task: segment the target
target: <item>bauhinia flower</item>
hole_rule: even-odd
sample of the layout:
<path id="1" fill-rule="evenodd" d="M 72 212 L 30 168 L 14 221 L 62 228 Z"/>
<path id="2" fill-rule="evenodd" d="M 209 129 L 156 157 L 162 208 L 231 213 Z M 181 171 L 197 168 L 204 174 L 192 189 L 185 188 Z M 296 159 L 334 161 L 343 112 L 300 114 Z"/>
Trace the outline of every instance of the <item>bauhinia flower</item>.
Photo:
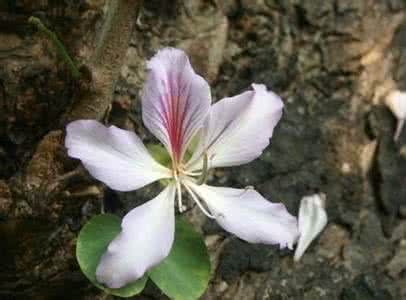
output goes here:
<path id="1" fill-rule="evenodd" d="M 67 127 L 66 146 L 71 157 L 80 159 L 89 173 L 112 189 L 119 191 L 135 190 L 160 179 L 169 179 L 169 183 L 160 194 L 148 202 L 132 210 L 123 218 L 119 235 L 111 242 L 99 263 L 96 273 L 97 280 L 111 288 L 119 288 L 142 277 L 145 272 L 162 261 L 169 253 L 174 240 L 175 208 L 175 197 L 180 213 L 184 208 L 182 201 L 183 188 L 209 218 L 213 218 L 227 231 L 246 241 L 253 243 L 278 244 L 282 247 L 292 248 L 298 236 L 297 219 L 288 213 L 283 204 L 269 202 L 253 189 L 240 189 L 210 186 L 203 183 L 208 170 L 217 167 L 228 167 L 247 163 L 259 157 L 271 138 L 274 128 L 281 117 L 283 104 L 280 98 L 263 85 L 253 84 L 253 89 L 236 96 L 223 99 L 212 105 L 209 84 L 194 72 L 185 53 L 179 49 L 167 48 L 161 50 L 147 63 L 148 75 L 142 95 L 142 113 L 144 125 L 163 143 L 171 158 L 171 167 L 163 166 L 154 160 L 136 134 L 113 126 L 107 127 L 93 120 L 81 120 L 70 123 Z M 186 153 L 191 149 L 193 153 L 188 159 Z M 198 143 L 190 143 L 196 136 Z"/>

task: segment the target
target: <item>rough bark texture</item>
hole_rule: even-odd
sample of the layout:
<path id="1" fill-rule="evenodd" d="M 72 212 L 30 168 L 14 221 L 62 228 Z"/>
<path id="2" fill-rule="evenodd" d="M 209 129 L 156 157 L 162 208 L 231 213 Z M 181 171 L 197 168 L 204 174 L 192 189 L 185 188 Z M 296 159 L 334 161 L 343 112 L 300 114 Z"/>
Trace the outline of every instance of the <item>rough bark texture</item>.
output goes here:
<path id="1" fill-rule="evenodd" d="M 117 193 L 107 189 L 80 169 L 77 161 L 67 158 L 63 143 L 65 122 L 80 118 L 96 118 L 135 131 L 146 141 L 153 139 L 141 123 L 140 93 L 145 75 L 145 61 L 158 49 L 165 46 L 181 47 L 187 51 L 196 70 L 211 82 L 214 99 L 234 95 L 249 88 L 251 82 L 264 83 L 283 97 L 286 107 L 282 120 L 275 132 L 271 145 L 258 160 L 242 167 L 218 170 L 209 177 L 213 184 L 240 187 L 253 184 L 266 198 L 285 203 L 292 214 L 296 214 L 301 196 L 321 191 L 326 194 L 329 225 L 298 264 L 293 264 L 291 253 L 268 246 L 247 244 L 227 234 L 193 207 L 187 214 L 204 233 L 211 252 L 213 273 L 211 285 L 202 299 L 406 299 L 406 132 L 395 145 L 392 138 L 396 120 L 382 103 L 385 96 L 392 89 L 406 89 L 406 4 L 401 0 L 271 0 L 113 1 L 93 0 L 52 2 L 16 0 L 0 2 L 0 299 L 106 299 L 105 295 L 93 288 L 80 272 L 74 256 L 75 240 L 81 226 L 99 211 L 102 200 L 107 210 L 122 215 L 131 208 L 153 197 L 157 192 L 154 185 L 137 192 Z M 26 22 L 31 14 L 40 17 L 61 39 L 82 71 L 82 79 L 74 81 L 48 40 Z M 139 299 L 166 299 L 150 283 Z"/>

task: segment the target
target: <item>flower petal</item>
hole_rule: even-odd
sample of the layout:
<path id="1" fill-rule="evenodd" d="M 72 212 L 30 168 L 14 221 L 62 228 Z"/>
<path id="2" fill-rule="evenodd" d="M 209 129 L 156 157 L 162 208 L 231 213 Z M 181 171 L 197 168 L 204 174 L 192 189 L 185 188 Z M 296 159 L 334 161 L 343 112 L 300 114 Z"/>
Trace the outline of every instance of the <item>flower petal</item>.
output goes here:
<path id="1" fill-rule="evenodd" d="M 392 90 L 386 97 L 385 102 L 386 104 L 395 116 L 397 119 L 397 124 L 394 136 L 395 143 L 398 139 L 402 131 L 404 124 L 406 120 L 406 92 L 404 92 L 397 90 Z"/>
<path id="2" fill-rule="evenodd" d="M 93 177 L 103 182 L 112 189 L 122 191 L 128 191 L 137 189 L 159 179 L 171 177 L 170 171 L 156 162 L 149 154 L 139 138 L 132 132 L 120 129 L 114 126 L 106 127 L 97 121 L 91 120 L 79 120 L 68 124 L 65 145 L 68 149 L 68 155 L 74 158 L 80 159 L 85 167 Z"/>
<path id="3" fill-rule="evenodd" d="M 188 184 L 206 203 L 211 212 L 216 218 L 217 222 L 226 230 L 234 234 L 240 238 L 251 243 L 279 244 L 281 248 L 287 247 L 291 249 L 298 236 L 297 219 L 289 214 L 284 205 L 280 203 L 273 203 L 268 201 L 253 189 L 239 189 L 219 187 L 215 187 L 204 185 L 199 186 L 193 183 L 188 182 Z"/>
<path id="4" fill-rule="evenodd" d="M 174 202 L 175 194 L 175 187 L 169 184 L 157 197 L 142 205 L 130 211 L 124 218 L 121 225 L 122 229 L 120 233 L 109 245 L 107 250 L 102 256 L 96 271 L 96 277 L 99 282 L 111 288 L 119 288 L 142 277 L 147 270 L 160 263 L 170 252 L 174 240 L 175 224 Z"/>
<path id="5" fill-rule="evenodd" d="M 194 171 L 202 168 L 203 161 L 202 157 L 202 153 L 206 151 L 209 161 L 209 168 L 234 166 L 243 164 L 251 161 L 258 157 L 269 143 L 274 128 L 282 116 L 283 102 L 275 93 L 266 90 L 265 85 L 253 84 L 254 91 L 249 91 L 230 98 L 225 98 L 212 105 L 209 118 L 207 119 L 203 134 L 204 138 L 197 148 L 194 154 L 186 166 L 189 171 Z"/>
<path id="6" fill-rule="evenodd" d="M 211 102 L 210 89 L 208 83 L 201 77 L 194 72 L 187 56 L 182 50 L 171 48 L 166 48 L 161 50 L 148 62 L 147 67 L 149 71 L 148 77 L 143 90 L 143 120 L 145 125 L 166 147 L 176 161 L 181 160 L 188 144 L 195 133 L 202 125 L 209 111 Z"/>
<path id="7" fill-rule="evenodd" d="M 311 196 L 303 197 L 300 204 L 299 215 L 299 229 L 300 235 L 294 256 L 294 261 L 299 261 L 302 256 L 313 240 L 317 237 L 327 224 L 327 214 L 324 207 L 325 205 L 325 195 L 316 194 Z"/>
<path id="8" fill-rule="evenodd" d="M 406 119 L 406 92 L 398 90 L 393 90 L 386 96 L 385 101 L 386 104 L 398 120 L 399 119 Z"/>
<path id="9" fill-rule="evenodd" d="M 269 144 L 269 140 L 273 134 L 273 130 L 280 119 L 282 114 L 283 104 L 279 96 L 270 91 L 267 91 L 264 85 L 253 84 L 254 91 L 248 91 L 236 96 L 229 98 L 225 98 L 211 106 L 210 114 L 203 133 L 205 137 L 186 166 L 188 170 L 193 171 L 202 168 L 202 154 L 205 150 L 209 159 L 209 165 L 211 168 L 232 166 L 247 163 L 260 156 L 265 147 Z"/>

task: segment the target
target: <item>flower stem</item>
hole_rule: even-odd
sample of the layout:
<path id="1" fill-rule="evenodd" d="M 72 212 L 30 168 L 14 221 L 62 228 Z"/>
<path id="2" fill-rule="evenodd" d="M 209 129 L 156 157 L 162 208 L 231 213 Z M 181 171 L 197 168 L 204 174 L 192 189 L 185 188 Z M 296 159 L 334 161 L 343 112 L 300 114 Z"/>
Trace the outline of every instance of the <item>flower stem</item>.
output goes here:
<path id="1" fill-rule="evenodd" d="M 61 41 L 60 41 L 55 33 L 50 30 L 43 24 L 39 18 L 32 16 L 28 19 L 29 23 L 37 27 L 37 29 L 46 35 L 52 42 L 62 57 L 63 60 L 66 64 L 72 75 L 76 79 L 80 77 L 80 72 L 69 55 Z"/>

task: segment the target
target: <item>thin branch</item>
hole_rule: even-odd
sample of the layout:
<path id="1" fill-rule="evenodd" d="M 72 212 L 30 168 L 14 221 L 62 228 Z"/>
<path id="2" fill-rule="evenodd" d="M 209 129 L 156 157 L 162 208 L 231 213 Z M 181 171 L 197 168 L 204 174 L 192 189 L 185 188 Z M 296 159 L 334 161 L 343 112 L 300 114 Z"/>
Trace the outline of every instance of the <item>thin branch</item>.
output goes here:
<path id="1" fill-rule="evenodd" d="M 63 60 L 66 64 L 72 75 L 76 79 L 80 77 L 80 72 L 69 55 L 61 41 L 60 41 L 55 33 L 50 30 L 43 24 L 39 18 L 31 16 L 28 20 L 29 23 L 35 26 L 40 31 L 46 35 L 52 42 L 57 49 L 57 50 L 60 54 Z"/>

